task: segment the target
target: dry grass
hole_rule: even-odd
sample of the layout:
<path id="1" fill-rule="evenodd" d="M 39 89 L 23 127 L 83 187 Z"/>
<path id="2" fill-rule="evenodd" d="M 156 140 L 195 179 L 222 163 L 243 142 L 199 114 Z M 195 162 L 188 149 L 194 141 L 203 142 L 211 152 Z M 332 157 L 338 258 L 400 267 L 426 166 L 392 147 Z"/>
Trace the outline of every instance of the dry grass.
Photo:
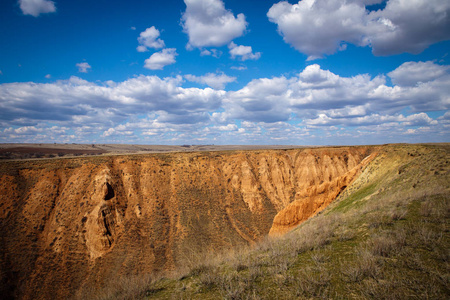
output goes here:
<path id="1" fill-rule="evenodd" d="M 341 263 L 341 268 L 342 272 L 345 276 L 344 280 L 345 280 L 351 283 L 355 282 L 359 282 L 366 278 L 377 278 L 380 272 L 382 265 L 382 261 L 375 256 L 372 252 L 366 248 L 361 248 L 356 251 L 355 255 L 350 262 Z"/>
<path id="2" fill-rule="evenodd" d="M 397 254 L 401 251 L 403 244 L 403 240 L 399 239 L 391 234 L 378 234 L 374 236 L 367 242 L 369 250 L 373 255 L 383 256 L 384 257 L 388 257 L 392 255 Z"/>
<path id="3" fill-rule="evenodd" d="M 438 220 L 444 218 L 449 218 L 450 216 L 450 199 L 446 198 L 441 201 L 437 202 L 430 198 L 421 203 L 420 212 L 421 216 L 425 217 L 429 217 L 429 218 Z"/>
<path id="4" fill-rule="evenodd" d="M 74 299 L 79 300 L 83 299 L 102 300 L 112 299 L 129 300 L 140 298 L 144 298 L 159 291 L 151 288 L 152 284 L 160 278 L 150 274 L 144 274 L 146 275 L 132 276 L 119 276 L 114 282 L 110 282 L 103 288 L 99 290 L 97 288 L 90 286 L 84 288 L 74 295 Z"/>

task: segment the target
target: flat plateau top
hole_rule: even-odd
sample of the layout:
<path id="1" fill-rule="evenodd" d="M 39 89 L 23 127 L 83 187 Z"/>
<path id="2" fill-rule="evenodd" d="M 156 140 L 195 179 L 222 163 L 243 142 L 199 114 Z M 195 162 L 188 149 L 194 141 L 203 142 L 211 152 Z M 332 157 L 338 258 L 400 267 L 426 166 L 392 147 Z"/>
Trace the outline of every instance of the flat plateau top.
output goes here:
<path id="1" fill-rule="evenodd" d="M 242 150 L 265 149 L 289 149 L 303 147 L 296 145 L 144 145 L 122 144 L 49 144 L 41 143 L 43 144 L 19 143 L 7 143 L 1 144 L 0 142 L 0 150 L 4 150 L 14 148 L 31 148 L 36 150 L 43 149 L 54 149 L 77 150 L 93 150 L 91 149 L 113 152 L 160 151 L 198 151 L 231 150 Z"/>
<path id="2" fill-rule="evenodd" d="M 48 158 L 67 158 L 81 156 L 99 156 L 142 154 L 160 153 L 181 152 L 221 151 L 267 150 L 282 150 L 286 149 L 334 147 L 348 147 L 346 146 L 316 146 L 310 145 L 306 146 L 298 145 L 144 145 L 122 144 L 77 144 L 73 143 L 69 144 L 48 144 L 44 143 L 40 144 L 22 143 L 0 143 L 0 161 L 15 160 L 43 159 Z M 428 145 L 441 145 L 449 146 L 450 143 L 429 143 Z"/>
<path id="3" fill-rule="evenodd" d="M 46 144 L 28 144 L 6 143 L 0 145 L 0 161 L 5 160 L 51 158 L 79 156 L 102 155 L 136 154 L 155 153 L 178 152 L 213 151 L 240 150 L 286 149 L 304 148 L 304 146 L 292 145 L 178 145 L 174 146 L 168 145 L 141 145 L 119 144 Z M 315 146 L 308 146 L 309 149 Z"/>

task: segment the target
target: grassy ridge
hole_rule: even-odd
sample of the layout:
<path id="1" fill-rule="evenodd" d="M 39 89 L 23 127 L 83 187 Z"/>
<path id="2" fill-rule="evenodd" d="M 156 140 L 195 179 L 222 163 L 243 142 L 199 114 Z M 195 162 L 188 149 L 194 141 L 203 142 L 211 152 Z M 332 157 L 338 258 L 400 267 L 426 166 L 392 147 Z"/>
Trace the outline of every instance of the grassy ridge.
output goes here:
<path id="1" fill-rule="evenodd" d="M 450 147 L 446 145 L 391 145 L 382 148 L 378 156 L 364 171 L 361 176 L 340 195 L 338 199 L 320 214 L 312 218 L 283 237 L 263 240 L 254 247 L 221 254 L 199 255 L 192 254 L 190 263 L 170 276 L 160 277 L 150 276 L 143 278 L 120 278 L 102 291 L 95 291 L 97 299 L 301 299 L 318 298 L 349 299 L 394 299 L 415 298 L 444 299 L 450 297 L 449 257 L 450 241 Z"/>

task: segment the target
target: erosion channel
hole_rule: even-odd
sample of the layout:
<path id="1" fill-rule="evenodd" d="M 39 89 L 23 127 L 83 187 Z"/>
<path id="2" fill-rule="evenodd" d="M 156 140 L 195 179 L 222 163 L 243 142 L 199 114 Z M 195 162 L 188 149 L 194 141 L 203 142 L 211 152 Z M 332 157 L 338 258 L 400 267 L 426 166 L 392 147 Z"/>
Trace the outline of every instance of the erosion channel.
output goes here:
<path id="1" fill-rule="evenodd" d="M 7 298 L 31 299 L 68 298 L 81 289 L 89 287 L 100 287 L 120 276 L 169 271 L 181 266 L 190 256 L 209 251 L 225 250 L 240 245 L 251 244 L 268 235 L 279 235 L 285 233 L 305 220 L 321 211 L 339 195 L 359 174 L 376 153 L 376 147 L 329 147 L 305 149 L 176 153 L 162 154 L 89 157 L 83 158 L 1 162 L 0 170 L 0 294 Z"/>

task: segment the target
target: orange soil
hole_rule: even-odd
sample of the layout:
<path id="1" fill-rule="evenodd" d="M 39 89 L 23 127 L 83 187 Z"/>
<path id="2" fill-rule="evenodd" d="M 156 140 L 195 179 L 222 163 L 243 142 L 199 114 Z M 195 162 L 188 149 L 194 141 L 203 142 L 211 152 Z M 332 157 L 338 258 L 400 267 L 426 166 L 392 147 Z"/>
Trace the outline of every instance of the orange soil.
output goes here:
<path id="1" fill-rule="evenodd" d="M 3 162 L 0 167 L 0 293 L 7 298 L 34 299 L 67 298 L 81 288 L 98 287 L 123 275 L 140 274 L 171 270 L 182 264 L 193 253 L 223 249 L 254 242 L 268 234 L 283 234 L 326 207 L 355 178 L 374 155 L 371 147 L 328 148 L 161 154 L 68 159 L 26 162 Z"/>

